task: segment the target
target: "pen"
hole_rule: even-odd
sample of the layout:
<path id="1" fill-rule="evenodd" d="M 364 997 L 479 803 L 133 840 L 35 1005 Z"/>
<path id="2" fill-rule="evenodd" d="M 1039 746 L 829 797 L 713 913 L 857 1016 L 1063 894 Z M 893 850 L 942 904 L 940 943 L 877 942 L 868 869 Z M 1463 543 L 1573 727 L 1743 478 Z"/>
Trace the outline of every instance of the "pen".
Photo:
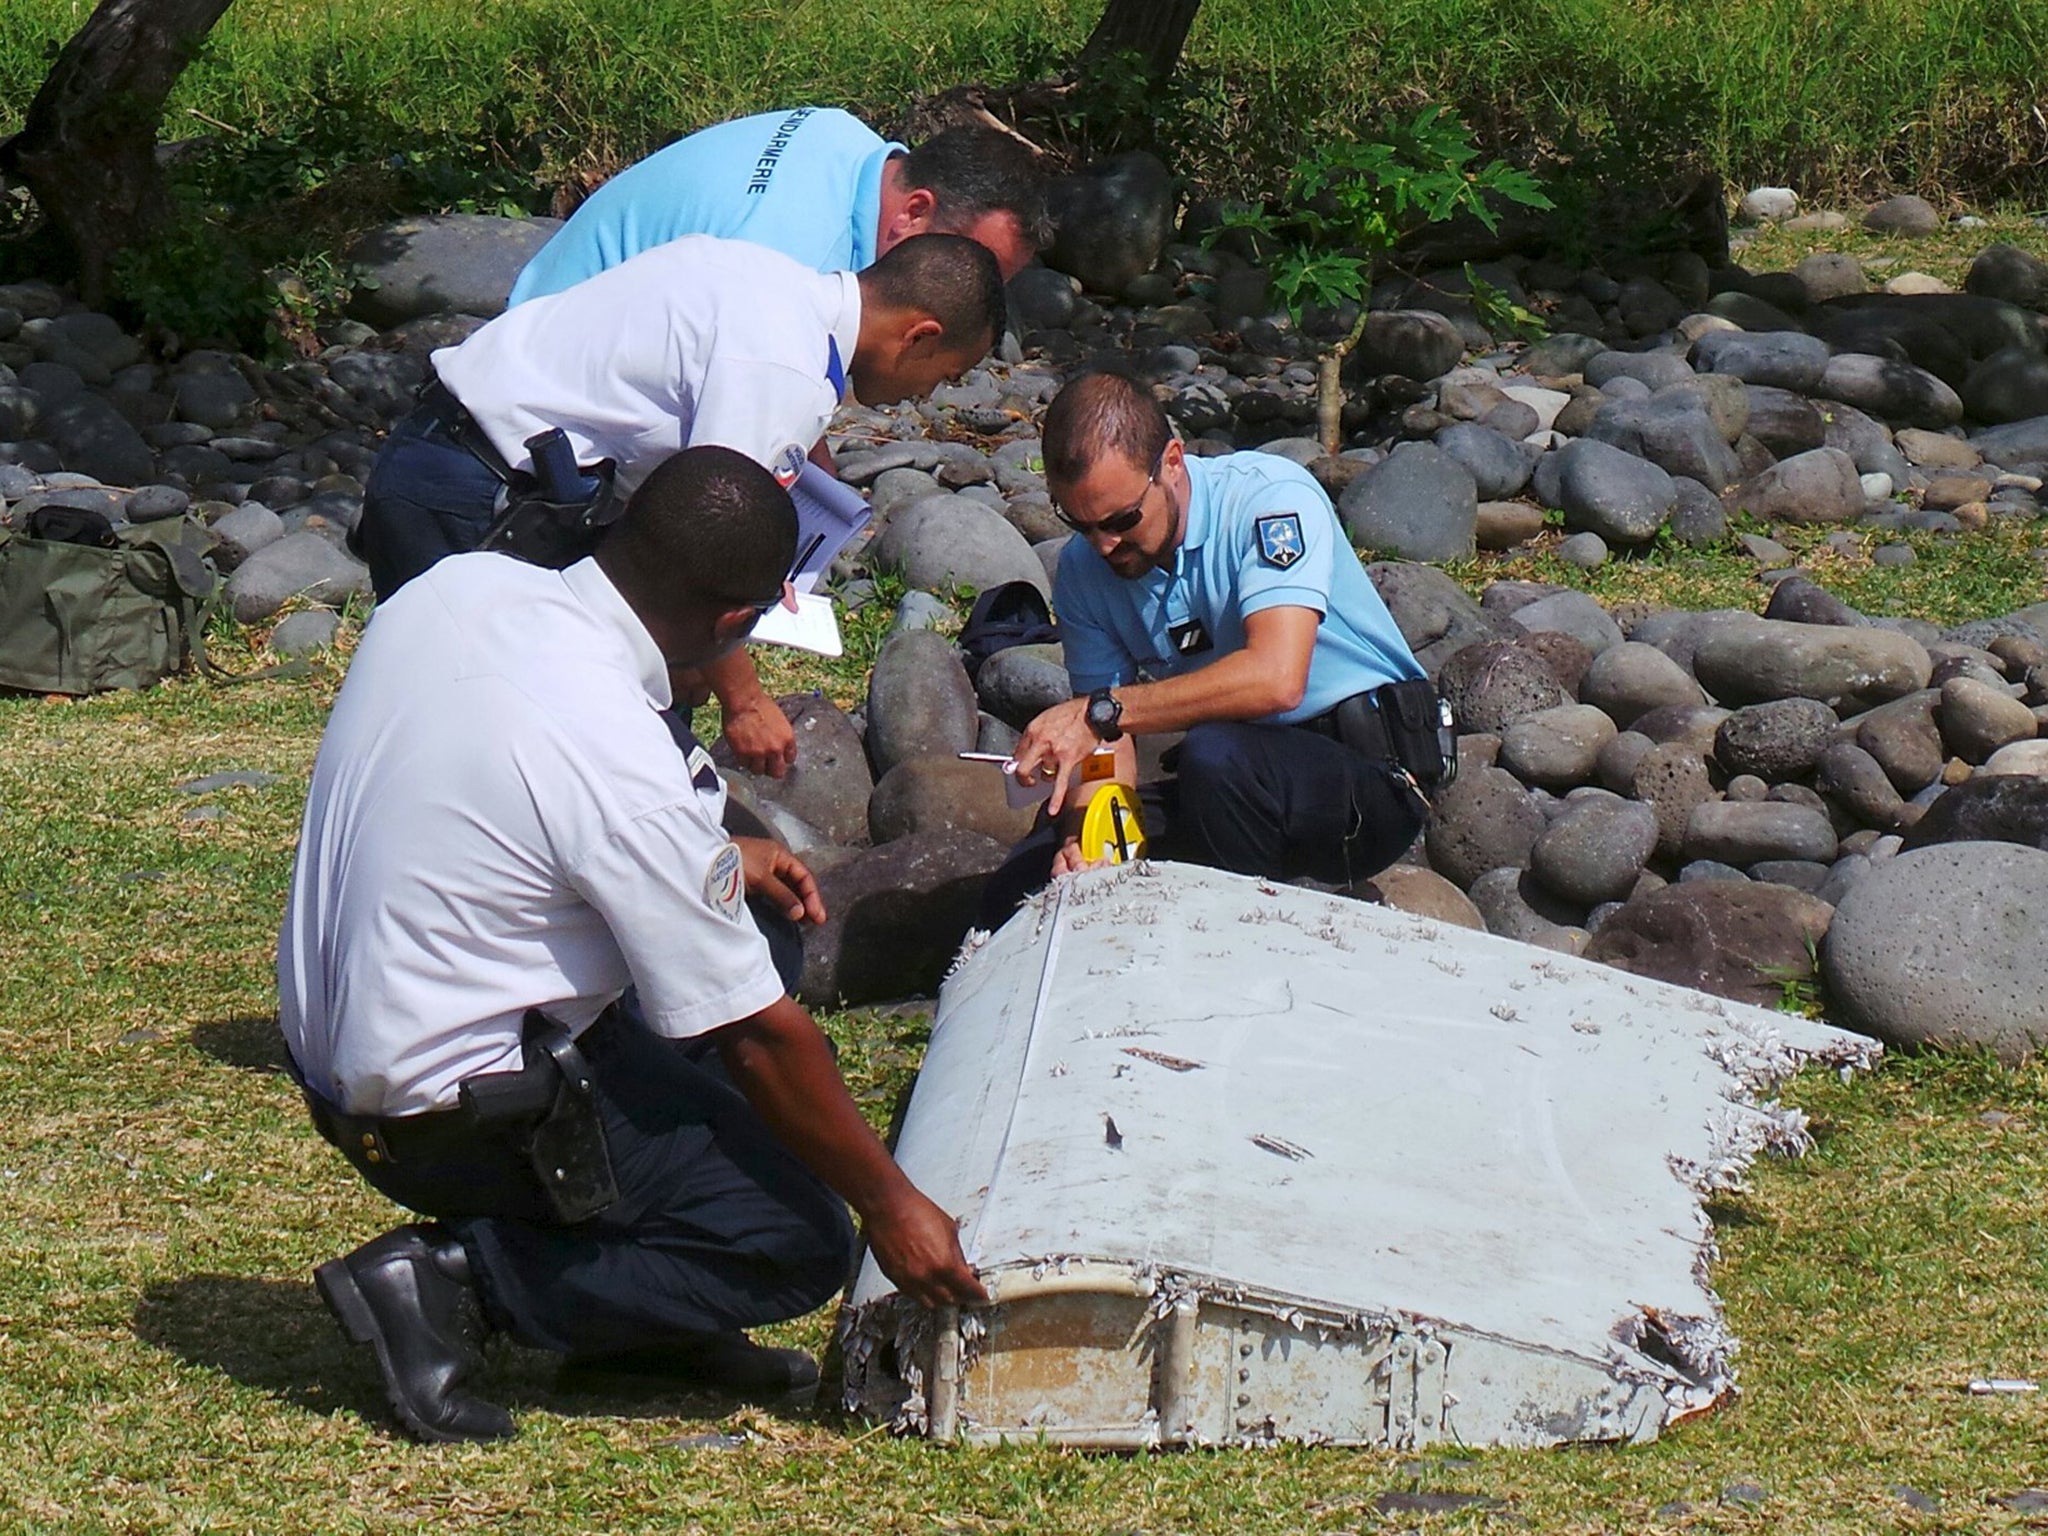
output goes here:
<path id="1" fill-rule="evenodd" d="M 804 569 L 811 558 L 819 549 L 824 541 L 824 533 L 813 534 L 801 549 L 792 567 L 792 574 L 800 574 Z"/>

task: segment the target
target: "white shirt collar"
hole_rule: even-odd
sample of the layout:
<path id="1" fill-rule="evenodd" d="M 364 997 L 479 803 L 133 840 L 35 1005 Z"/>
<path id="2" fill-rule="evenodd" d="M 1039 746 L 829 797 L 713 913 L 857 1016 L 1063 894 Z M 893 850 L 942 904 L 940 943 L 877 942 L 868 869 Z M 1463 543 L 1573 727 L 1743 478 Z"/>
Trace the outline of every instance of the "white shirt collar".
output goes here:
<path id="1" fill-rule="evenodd" d="M 566 588 L 594 616 L 618 631 L 626 644 L 649 701 L 657 711 L 669 708 L 672 702 L 668 664 L 644 624 L 593 557 L 587 557 L 559 572 Z"/>

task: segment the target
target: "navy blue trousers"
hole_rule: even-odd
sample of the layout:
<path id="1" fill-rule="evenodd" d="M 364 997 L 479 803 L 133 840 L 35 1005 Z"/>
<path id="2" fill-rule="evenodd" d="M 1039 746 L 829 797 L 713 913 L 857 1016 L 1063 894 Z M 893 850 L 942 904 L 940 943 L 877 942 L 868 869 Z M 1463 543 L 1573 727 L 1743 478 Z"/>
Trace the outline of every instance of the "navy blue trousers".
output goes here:
<path id="1" fill-rule="evenodd" d="M 1142 815 L 1154 855 L 1272 878 L 1310 877 L 1342 886 L 1371 877 L 1401 857 L 1422 828 L 1426 812 L 1418 796 L 1392 768 L 1312 731 L 1281 725 L 1217 722 L 1190 728 L 1180 749 L 1174 779 L 1142 789 Z M 1064 837 L 1048 823 L 1018 844 L 984 889 L 982 926 L 999 926 L 1025 897 L 1046 885 Z"/>
<path id="2" fill-rule="evenodd" d="M 475 549 L 491 526 L 501 483 L 482 461 L 448 435 L 446 425 L 431 407 L 418 406 L 395 425 L 377 457 L 365 486 L 362 515 L 351 537 L 352 546 L 369 567 L 376 596 L 382 600 L 445 556 Z"/>
<path id="3" fill-rule="evenodd" d="M 368 1163 L 355 1148 L 342 1149 L 365 1179 L 398 1204 L 444 1222 L 468 1251 L 492 1324 L 526 1345 L 579 1357 L 663 1344 L 689 1334 L 745 1328 L 799 1316 L 824 1304 L 848 1279 L 854 1253 L 853 1226 L 842 1201 L 777 1139 L 726 1075 L 714 1044 L 658 1038 L 621 1008 L 584 1034 L 581 1044 L 593 1075 L 620 1199 L 597 1216 L 567 1227 L 554 1221 L 515 1135 L 481 1132 L 460 1150 L 426 1162 Z M 779 966 L 789 957 L 794 925 L 776 915 L 787 935 L 770 935 Z"/>

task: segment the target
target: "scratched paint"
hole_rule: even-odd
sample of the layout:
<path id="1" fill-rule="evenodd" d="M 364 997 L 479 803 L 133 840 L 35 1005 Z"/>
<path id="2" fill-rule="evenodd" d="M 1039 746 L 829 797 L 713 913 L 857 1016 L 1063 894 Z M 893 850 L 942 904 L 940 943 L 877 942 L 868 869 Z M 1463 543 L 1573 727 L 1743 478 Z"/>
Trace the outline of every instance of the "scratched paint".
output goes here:
<path id="1" fill-rule="evenodd" d="M 844 1315 L 849 1404 L 913 1429 L 982 1441 L 1018 1435 L 1100 1447 L 1295 1441 L 1396 1446 L 1648 1439 L 1732 1391 L 1734 1345 L 1711 1287 L 1712 1231 L 1701 1205 L 1763 1150 L 1802 1151 L 1804 1121 L 1767 1094 L 1802 1063 L 1867 1067 L 1878 1049 L 1859 1037 L 1385 909 L 1185 866 L 1144 863 L 1070 879 L 964 954 L 947 983 L 897 1153 L 913 1180 L 963 1219 L 963 1242 L 998 1298 L 992 1309 L 938 1320 L 900 1301 L 870 1261 Z"/>

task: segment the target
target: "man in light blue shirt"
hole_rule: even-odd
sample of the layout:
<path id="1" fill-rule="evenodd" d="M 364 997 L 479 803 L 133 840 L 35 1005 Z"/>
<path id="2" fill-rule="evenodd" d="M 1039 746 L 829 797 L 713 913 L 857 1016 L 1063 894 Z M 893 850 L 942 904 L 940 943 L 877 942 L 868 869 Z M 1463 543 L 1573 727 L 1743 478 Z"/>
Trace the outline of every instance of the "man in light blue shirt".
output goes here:
<path id="1" fill-rule="evenodd" d="M 1191 460 L 1147 387 L 1125 374 L 1086 373 L 1065 387 L 1045 417 L 1044 456 L 1049 490 L 1075 535 L 1062 554 L 1053 592 L 1075 698 L 1038 715 L 1013 753 L 1022 783 L 1058 778 L 1050 810 L 1062 810 L 1075 769 L 1101 746 L 1136 735 L 1185 731 L 1173 786 L 1148 798 L 1148 820 L 1164 811 L 1158 852 L 1243 873 L 1354 883 L 1396 860 L 1420 830 L 1426 810 L 1419 788 L 1394 755 L 1394 732 L 1382 717 L 1380 689 L 1424 675 L 1347 539 L 1327 495 L 1305 470 L 1276 456 L 1253 452 Z M 1081 861 L 1075 840 L 1041 834 L 1017 853 L 995 886 L 1013 895 Z M 1134 777 L 1135 756 L 1122 747 L 1123 778 Z"/>
<path id="2" fill-rule="evenodd" d="M 994 129 L 964 128 L 944 131 L 914 151 L 884 139 L 849 113 L 835 108 L 802 107 L 760 114 L 717 125 L 681 139 L 618 174 L 596 190 L 523 270 L 511 293 L 510 304 L 560 291 L 659 244 L 692 234 L 744 240 L 769 247 L 819 271 L 861 270 L 904 238 L 927 231 L 966 235 L 992 250 L 1006 280 L 1027 264 L 1047 237 L 1043 177 L 1028 146 Z"/>

